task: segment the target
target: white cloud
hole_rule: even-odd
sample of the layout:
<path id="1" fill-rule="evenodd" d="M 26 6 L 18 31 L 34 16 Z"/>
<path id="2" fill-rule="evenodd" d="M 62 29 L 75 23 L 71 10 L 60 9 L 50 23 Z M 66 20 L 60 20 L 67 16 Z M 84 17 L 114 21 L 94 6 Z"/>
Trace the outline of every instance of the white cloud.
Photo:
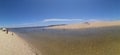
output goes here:
<path id="1" fill-rule="evenodd" d="M 83 21 L 83 19 L 60 19 L 55 18 L 51 19 L 44 19 L 43 22 L 63 22 L 68 21 L 66 22 L 75 21 Z"/>
<path id="2" fill-rule="evenodd" d="M 77 21 L 82 22 L 95 22 L 100 21 L 102 20 L 94 19 L 60 19 L 54 18 L 52 19 L 45 19 L 41 22 L 72 22 L 72 21 L 76 22 L 74 21 L 79 22 Z"/>
<path id="3" fill-rule="evenodd" d="M 91 22 L 96 22 L 101 21 L 103 20 L 93 19 L 89 19 L 84 21 Z"/>

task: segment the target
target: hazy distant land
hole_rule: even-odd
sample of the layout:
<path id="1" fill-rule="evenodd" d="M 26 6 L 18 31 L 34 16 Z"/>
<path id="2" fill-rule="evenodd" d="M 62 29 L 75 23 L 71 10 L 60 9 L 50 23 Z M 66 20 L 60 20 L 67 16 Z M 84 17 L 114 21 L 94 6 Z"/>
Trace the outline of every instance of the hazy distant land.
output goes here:
<path id="1" fill-rule="evenodd" d="M 78 29 L 91 28 L 104 27 L 117 26 L 119 26 L 120 25 L 120 21 L 101 21 L 97 22 L 87 22 L 74 24 L 62 25 L 60 26 L 48 27 L 48 29 Z"/>

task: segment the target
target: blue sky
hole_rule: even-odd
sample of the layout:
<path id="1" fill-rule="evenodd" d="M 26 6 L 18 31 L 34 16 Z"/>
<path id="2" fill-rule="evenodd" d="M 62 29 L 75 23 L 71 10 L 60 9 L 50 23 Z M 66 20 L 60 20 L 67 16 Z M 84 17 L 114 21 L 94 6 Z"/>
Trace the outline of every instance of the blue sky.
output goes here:
<path id="1" fill-rule="evenodd" d="M 36 25 L 40 26 L 53 24 L 70 23 L 81 22 L 86 20 L 90 20 L 91 22 L 91 20 L 95 21 L 102 20 L 120 20 L 120 0 L 0 0 L 0 26 L 11 27 L 28 26 L 38 26 Z"/>

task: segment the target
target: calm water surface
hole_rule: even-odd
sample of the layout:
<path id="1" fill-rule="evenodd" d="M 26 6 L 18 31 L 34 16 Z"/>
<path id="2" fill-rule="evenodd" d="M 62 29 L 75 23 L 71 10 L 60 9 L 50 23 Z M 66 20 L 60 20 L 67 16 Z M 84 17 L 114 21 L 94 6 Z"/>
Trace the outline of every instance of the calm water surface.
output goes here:
<path id="1" fill-rule="evenodd" d="M 60 30 L 44 29 L 38 29 L 40 28 L 34 29 L 35 28 L 31 29 L 21 29 L 23 28 L 19 29 L 14 29 L 13 31 L 17 33 L 18 34 L 29 43 L 33 45 L 36 48 L 44 55 L 120 55 L 120 27 L 105 27 L 103 28 L 94 28 L 74 30 Z"/>

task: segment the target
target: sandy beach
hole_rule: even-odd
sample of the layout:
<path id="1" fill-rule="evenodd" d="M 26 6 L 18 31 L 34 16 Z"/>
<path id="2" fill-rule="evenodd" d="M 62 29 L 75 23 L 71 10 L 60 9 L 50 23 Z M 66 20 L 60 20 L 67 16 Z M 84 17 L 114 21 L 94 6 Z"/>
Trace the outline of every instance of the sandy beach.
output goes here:
<path id="1" fill-rule="evenodd" d="M 0 0 L 0 55 L 120 55 L 120 0 Z"/>
<path id="2" fill-rule="evenodd" d="M 16 35 L 17 34 L 12 35 L 11 32 L 8 34 L 7 34 L 4 32 L 0 30 L 0 55 L 36 55 L 36 54 L 33 50 L 28 44 L 28 43 L 23 40 Z"/>

